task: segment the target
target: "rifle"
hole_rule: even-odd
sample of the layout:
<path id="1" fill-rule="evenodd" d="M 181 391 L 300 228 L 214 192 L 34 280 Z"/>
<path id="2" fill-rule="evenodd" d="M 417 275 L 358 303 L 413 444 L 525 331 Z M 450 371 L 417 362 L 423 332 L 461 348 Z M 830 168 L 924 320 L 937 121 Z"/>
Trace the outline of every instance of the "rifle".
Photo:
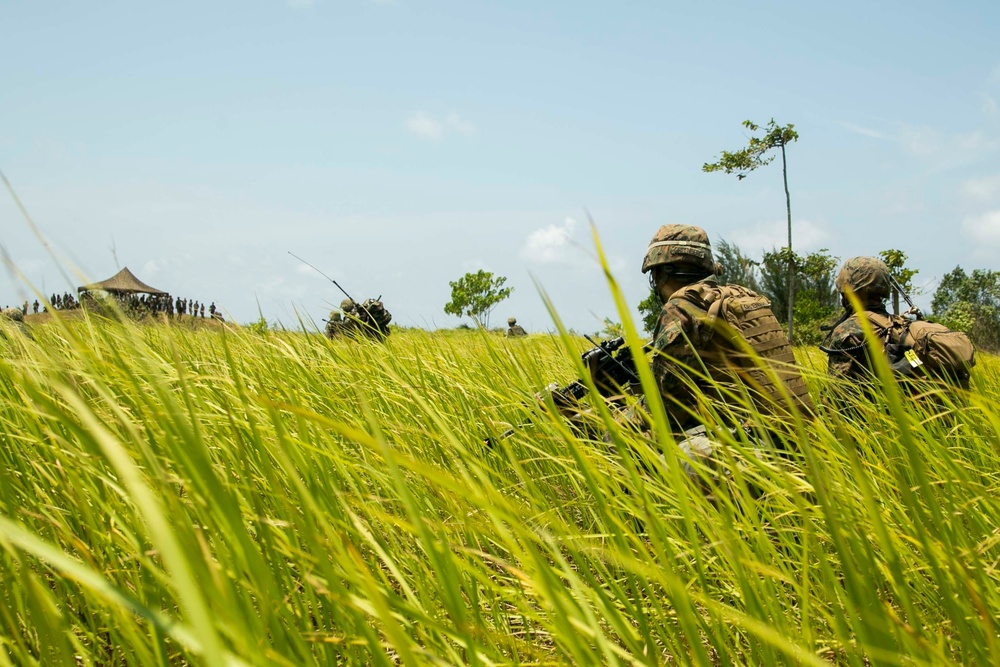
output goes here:
<path id="1" fill-rule="evenodd" d="M 620 393 L 621 388 L 640 383 L 630 348 L 626 347 L 624 337 L 618 337 L 597 343 L 587 335 L 587 340 L 595 346 L 581 354 L 581 360 L 589 372 L 600 394 L 605 398 Z M 587 385 L 578 378 L 565 387 L 553 391 L 557 405 L 575 405 L 587 392 Z"/>
<path id="2" fill-rule="evenodd" d="M 631 349 L 625 345 L 625 339 L 620 337 L 598 342 L 586 335 L 587 340 L 595 346 L 583 352 L 581 358 L 602 397 L 606 399 L 621 394 L 622 390 L 640 383 Z M 535 395 L 542 403 L 546 395 L 550 396 L 556 408 L 565 416 L 570 416 L 578 409 L 579 401 L 588 393 L 588 387 L 582 379 L 576 379 L 564 387 L 554 382 L 545 387 L 543 391 Z M 515 428 L 510 428 L 498 437 L 502 440 L 514 434 Z M 492 448 L 495 439 L 487 437 L 484 441 L 487 446 Z"/>
<path id="3" fill-rule="evenodd" d="M 913 314 L 916 320 L 923 320 L 923 315 L 919 308 L 914 304 L 910 297 L 895 277 L 890 274 L 889 273 L 889 278 L 891 285 L 903 298 L 910 308 L 904 315 Z"/>

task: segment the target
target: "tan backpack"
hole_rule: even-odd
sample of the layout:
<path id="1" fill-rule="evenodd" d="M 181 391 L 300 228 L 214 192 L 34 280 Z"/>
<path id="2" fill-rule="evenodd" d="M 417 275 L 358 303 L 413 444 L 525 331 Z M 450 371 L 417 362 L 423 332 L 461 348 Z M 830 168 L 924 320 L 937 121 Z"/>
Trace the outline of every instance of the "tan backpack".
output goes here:
<path id="1" fill-rule="evenodd" d="M 889 317 L 869 312 L 869 319 L 881 329 L 880 334 L 892 361 L 897 361 L 901 354 L 921 375 L 957 381 L 960 385 L 967 385 L 971 368 L 975 366 L 975 347 L 964 332 L 952 330 L 941 324 L 922 320 L 910 320 L 897 316 Z"/>

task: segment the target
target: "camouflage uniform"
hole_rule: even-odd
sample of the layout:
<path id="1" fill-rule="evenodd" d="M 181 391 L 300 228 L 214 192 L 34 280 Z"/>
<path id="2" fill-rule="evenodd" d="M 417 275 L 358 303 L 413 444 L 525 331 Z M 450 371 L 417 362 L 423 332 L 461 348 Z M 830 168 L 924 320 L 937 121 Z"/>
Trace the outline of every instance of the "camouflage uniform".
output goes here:
<path id="1" fill-rule="evenodd" d="M 359 305 L 350 299 L 344 299 L 341 304 L 340 313 L 332 312 L 326 327 L 326 335 L 331 338 L 342 336 L 358 336 L 363 335 L 380 341 L 390 334 L 389 324 L 393 317 L 384 307 L 381 301 L 374 299 L 368 299 Z"/>
<path id="2" fill-rule="evenodd" d="M 713 314 L 726 298 L 737 298 L 752 305 L 758 326 L 749 339 L 744 331 L 737 334 L 763 358 L 764 362 L 784 384 L 792 399 L 793 409 L 811 415 L 813 408 L 800 373 L 795 366 L 791 346 L 771 310 L 768 301 L 743 286 L 720 287 L 707 234 L 697 226 L 667 225 L 660 228 L 652 239 L 642 266 L 643 273 L 664 265 L 680 279 L 691 281 L 667 297 L 654 330 L 652 371 L 668 414 L 678 430 L 687 430 L 700 422 L 699 398 L 705 394 L 712 400 L 730 404 L 731 399 L 719 392 L 716 386 L 749 385 L 758 409 L 765 414 L 789 410 L 779 390 L 768 385 L 767 374 L 758 366 L 754 368 L 730 336 L 722 333 Z"/>
<path id="3" fill-rule="evenodd" d="M 884 336 L 887 324 L 893 320 L 886 309 L 885 302 L 891 291 L 889 268 L 880 260 L 873 257 L 856 257 L 846 261 L 836 277 L 835 286 L 843 296 L 844 315 L 821 345 L 821 349 L 828 354 L 828 373 L 833 376 L 856 381 L 867 381 L 873 378 L 873 367 L 861 322 L 862 315 L 867 320 L 877 336 Z M 855 313 L 846 296 L 847 292 L 854 292 L 864 309 L 862 313 Z M 894 370 L 900 374 L 908 374 L 909 363 L 893 364 Z"/>
<path id="4" fill-rule="evenodd" d="M 526 336 L 527 332 L 521 326 L 517 324 L 516 318 L 512 317 L 507 319 L 508 327 L 506 334 L 506 338 L 515 337 Z"/>
<path id="5" fill-rule="evenodd" d="M 29 338 L 33 338 L 30 330 L 24 320 L 24 315 L 20 308 L 4 308 L 0 313 L 0 319 L 12 325 L 12 327 L 17 329 Z"/>

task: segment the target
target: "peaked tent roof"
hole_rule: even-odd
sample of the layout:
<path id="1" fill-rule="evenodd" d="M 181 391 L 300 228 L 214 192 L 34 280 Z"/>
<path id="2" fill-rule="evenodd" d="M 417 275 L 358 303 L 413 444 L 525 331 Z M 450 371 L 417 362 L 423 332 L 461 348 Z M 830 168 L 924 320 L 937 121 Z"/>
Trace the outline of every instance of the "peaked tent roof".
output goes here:
<path id="1" fill-rule="evenodd" d="M 100 290 L 108 292 L 131 293 L 166 294 L 168 293 L 146 285 L 141 281 L 126 267 L 115 275 L 103 281 L 79 287 L 77 292 L 96 290 Z"/>

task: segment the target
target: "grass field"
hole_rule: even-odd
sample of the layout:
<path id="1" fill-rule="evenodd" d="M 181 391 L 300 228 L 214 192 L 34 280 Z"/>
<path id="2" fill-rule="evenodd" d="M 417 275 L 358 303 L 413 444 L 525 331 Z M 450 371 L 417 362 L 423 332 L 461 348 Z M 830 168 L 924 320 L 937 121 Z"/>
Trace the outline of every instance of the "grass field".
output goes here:
<path id="1" fill-rule="evenodd" d="M 1000 363 L 981 355 L 970 393 L 954 401 L 910 401 L 889 385 L 879 400 L 823 412 L 817 423 L 797 425 L 794 454 L 753 456 L 746 441 L 727 439 L 726 475 L 698 484 L 682 472 L 663 429 L 652 440 L 621 429 L 606 411 L 594 413 L 611 438 L 582 438 L 531 400 L 541 386 L 577 377 L 576 353 L 590 344 L 570 337 L 536 335 L 516 341 L 481 332 L 396 331 L 385 343 L 329 341 L 319 335 L 228 329 L 202 330 L 59 319 L 33 328 L 33 341 L 6 327 L 0 342 L 0 665 L 208 664 L 545 665 L 635 664 L 1000 665 L 1000 488 Z M 829 390 L 819 350 L 800 351 L 815 400 Z"/>

